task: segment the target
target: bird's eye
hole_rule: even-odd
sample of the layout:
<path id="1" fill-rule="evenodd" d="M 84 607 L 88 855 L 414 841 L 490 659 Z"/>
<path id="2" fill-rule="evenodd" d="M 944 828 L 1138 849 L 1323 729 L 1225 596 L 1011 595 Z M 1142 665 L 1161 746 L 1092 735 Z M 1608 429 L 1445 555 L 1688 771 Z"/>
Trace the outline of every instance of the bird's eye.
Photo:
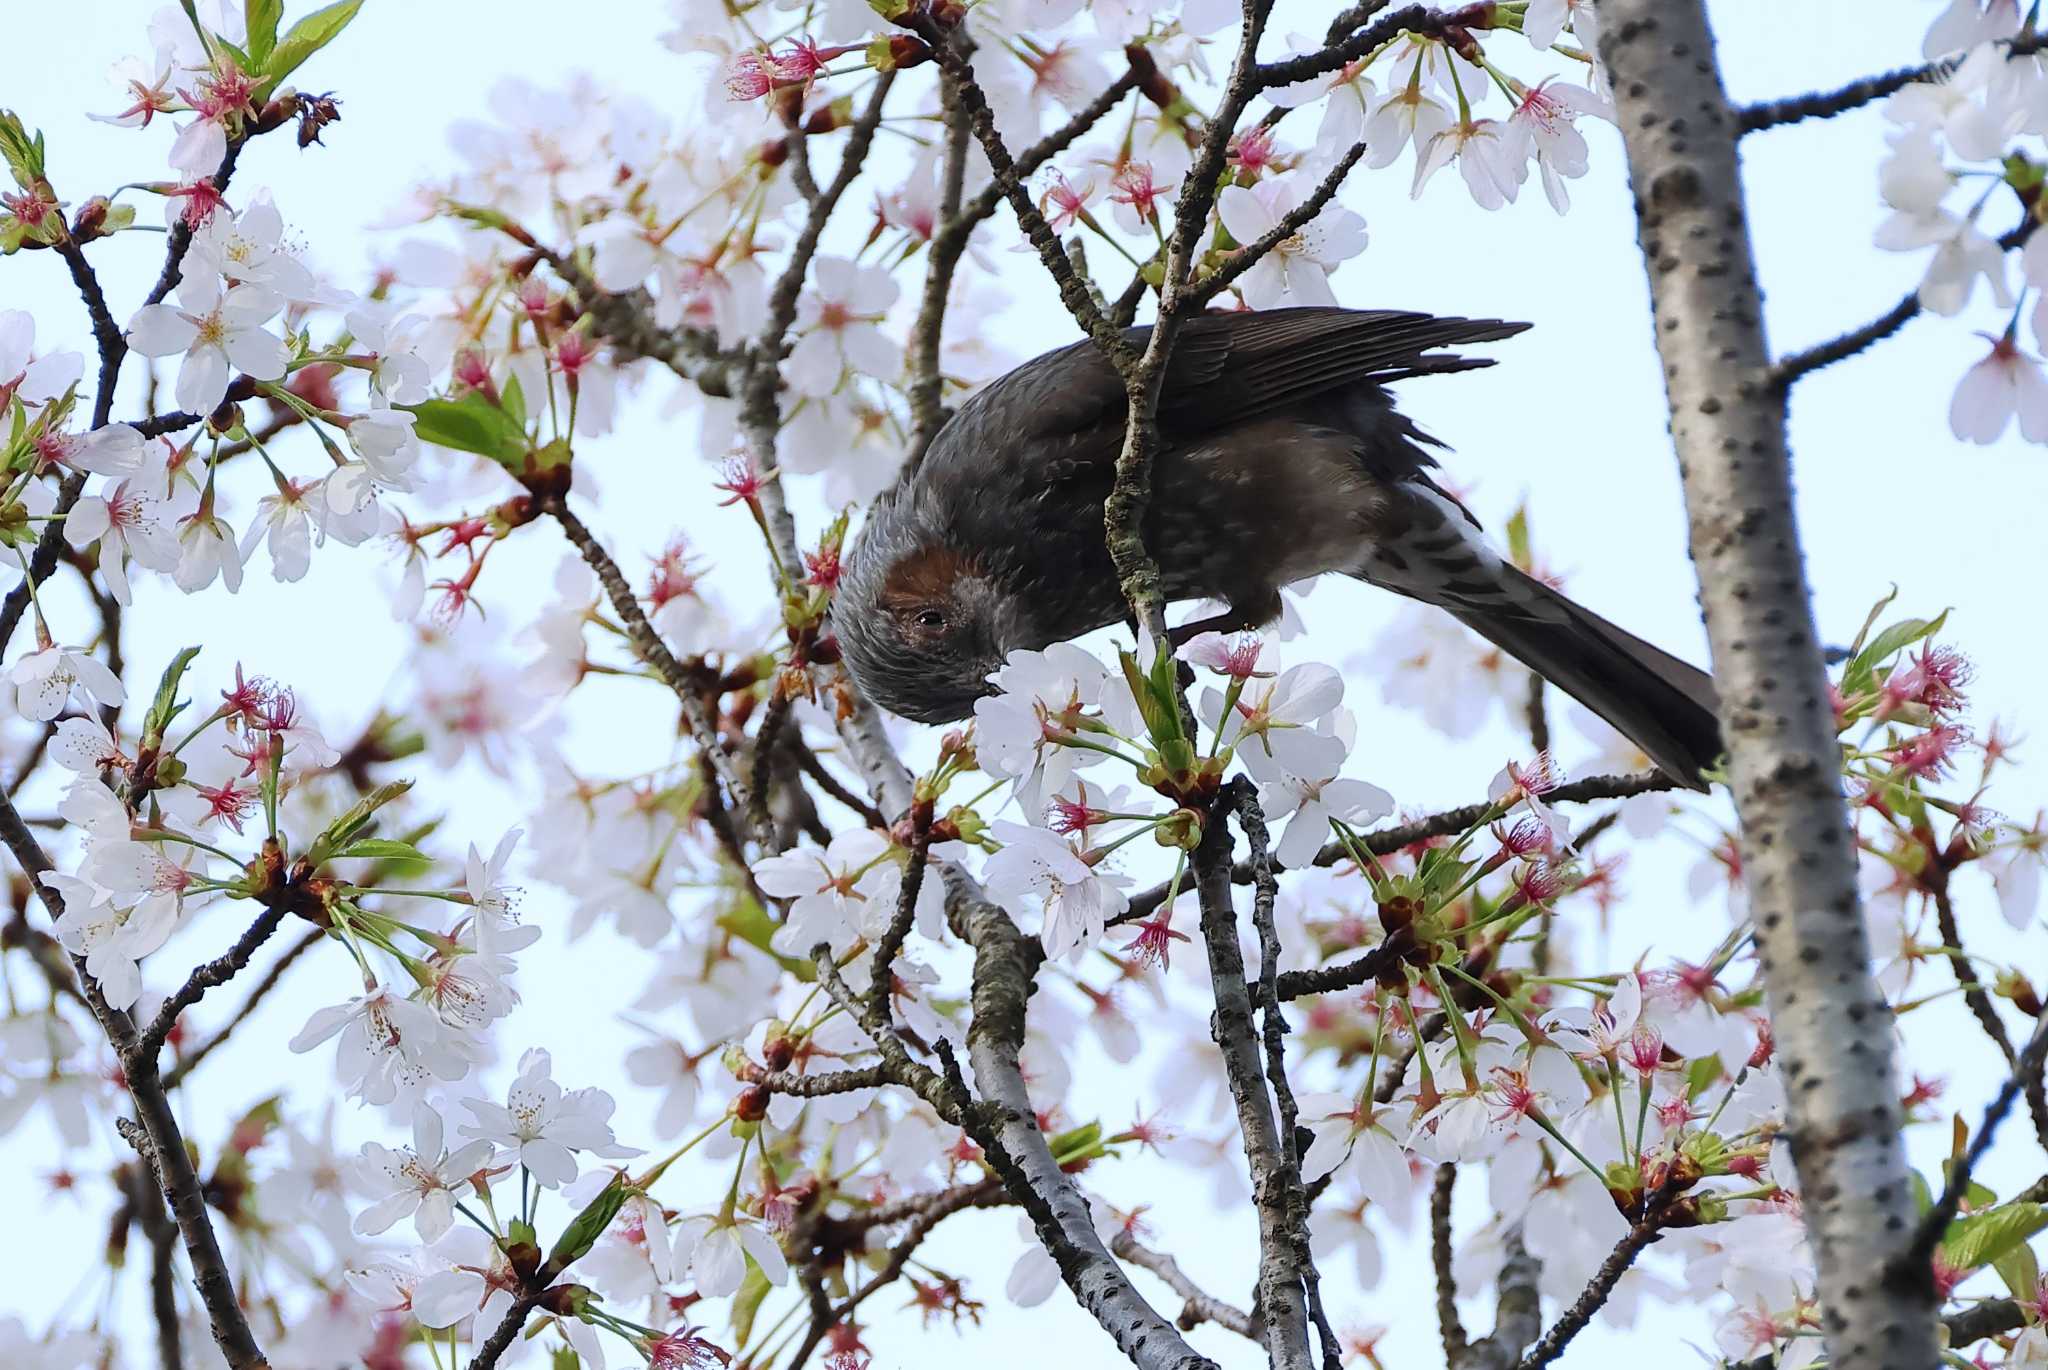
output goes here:
<path id="1" fill-rule="evenodd" d="M 914 621 L 919 628 L 932 631 L 945 629 L 946 621 L 944 614 L 937 609 L 928 608 L 920 610 L 915 616 Z"/>

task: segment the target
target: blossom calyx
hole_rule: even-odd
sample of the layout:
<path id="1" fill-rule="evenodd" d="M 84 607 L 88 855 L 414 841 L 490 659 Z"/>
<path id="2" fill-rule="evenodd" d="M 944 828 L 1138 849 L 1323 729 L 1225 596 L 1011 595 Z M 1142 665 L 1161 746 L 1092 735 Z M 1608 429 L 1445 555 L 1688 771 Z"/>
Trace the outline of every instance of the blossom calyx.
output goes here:
<path id="1" fill-rule="evenodd" d="M 529 1222 L 515 1218 L 508 1226 L 501 1248 L 508 1262 L 523 1281 L 532 1282 L 539 1273 L 544 1257 L 538 1243 L 536 1231 Z"/>
<path id="2" fill-rule="evenodd" d="M 1191 851 L 1201 843 L 1206 821 L 1200 811 L 1183 806 L 1158 823 L 1153 830 L 1153 839 L 1162 847 Z"/>
<path id="3" fill-rule="evenodd" d="M 898 34 L 876 39 L 866 47 L 865 53 L 868 64 L 878 72 L 888 72 L 916 67 L 932 59 L 933 51 L 923 40 L 907 34 Z"/>

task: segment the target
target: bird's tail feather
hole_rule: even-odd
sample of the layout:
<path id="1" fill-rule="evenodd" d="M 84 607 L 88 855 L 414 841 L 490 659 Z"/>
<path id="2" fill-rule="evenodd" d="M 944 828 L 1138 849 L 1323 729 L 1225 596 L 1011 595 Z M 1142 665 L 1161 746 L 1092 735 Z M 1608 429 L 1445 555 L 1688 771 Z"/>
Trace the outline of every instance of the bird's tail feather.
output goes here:
<path id="1" fill-rule="evenodd" d="M 1718 698 L 1710 675 L 1619 628 L 1534 579 L 1525 577 L 1517 592 L 1526 592 L 1557 613 L 1500 612 L 1454 604 L 1445 605 L 1466 625 L 1599 715 L 1641 748 L 1669 776 L 1692 789 L 1706 790 L 1700 772 L 1714 765 L 1724 751 L 1716 715 Z"/>

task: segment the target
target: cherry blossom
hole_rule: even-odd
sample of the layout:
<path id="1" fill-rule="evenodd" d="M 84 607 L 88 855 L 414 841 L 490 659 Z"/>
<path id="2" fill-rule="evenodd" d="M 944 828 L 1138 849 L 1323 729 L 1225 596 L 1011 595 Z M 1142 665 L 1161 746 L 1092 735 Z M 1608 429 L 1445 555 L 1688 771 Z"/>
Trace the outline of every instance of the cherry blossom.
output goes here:
<path id="1" fill-rule="evenodd" d="M 837 257 L 819 257 L 814 264 L 814 288 L 799 299 L 798 326 L 803 332 L 783 367 L 791 384 L 806 395 L 823 396 L 835 390 L 846 371 L 892 381 L 902 367 L 901 349 L 878 326 L 901 292 L 895 279 L 882 270 Z"/>
<path id="2" fill-rule="evenodd" d="M 590 1087 L 566 1092 L 551 1077 L 551 1058 L 546 1051 L 536 1048 L 524 1053 L 504 1106 L 479 1099 L 465 1099 L 462 1105 L 476 1120 L 461 1126 L 461 1134 L 503 1148 L 544 1187 L 555 1188 L 576 1178 L 577 1166 L 573 1153 L 584 1150 L 605 1158 L 635 1154 L 616 1145 L 608 1120 L 616 1105 L 608 1094 Z"/>
<path id="3" fill-rule="evenodd" d="M 1260 803 L 1270 821 L 1288 820 L 1288 826 L 1272 854 L 1284 868 L 1301 868 L 1312 863 L 1334 821 L 1357 827 L 1368 826 L 1393 812 L 1393 798 L 1385 791 L 1362 780 L 1337 777 L 1348 750 L 1343 740 L 1332 734 L 1296 728 L 1267 735 L 1264 745 L 1253 745 L 1240 753 L 1249 771 L 1260 783 Z"/>
<path id="4" fill-rule="evenodd" d="M 97 983 L 109 1006 L 122 1010 L 134 1005 L 141 992 L 139 961 L 162 946 L 176 925 L 177 903 L 169 900 L 146 900 L 125 908 L 111 902 L 112 892 L 98 889 L 92 882 L 47 872 L 42 883 L 65 901 L 64 914 L 53 926 L 66 951 L 83 958 L 86 971 Z"/>
<path id="5" fill-rule="evenodd" d="M 1128 880 L 1093 866 L 1064 839 L 1047 829 L 1000 821 L 992 831 L 1005 845 L 990 858 L 983 874 L 991 896 L 1018 917 L 1036 916 L 1047 959 L 1075 959 L 1100 941 L 1107 919 L 1123 911 L 1128 902 L 1123 890 Z"/>
<path id="6" fill-rule="evenodd" d="M 856 884 L 889 848 L 887 839 L 869 830 L 858 829 L 838 835 L 826 850 L 804 849 L 758 861 L 752 869 L 765 894 L 791 900 L 784 923 L 776 935 L 777 949 L 794 956 L 807 956 L 814 945 L 828 942 L 838 955 L 858 937 L 864 920 L 864 897 L 856 891 Z"/>
<path id="7" fill-rule="evenodd" d="M 301 1053 L 339 1035 L 336 1066 L 343 1087 L 369 1104 L 386 1104 L 423 1086 L 428 1080 L 459 1081 L 469 1072 L 469 1061 L 460 1042 L 424 1004 L 398 997 L 382 985 L 349 1002 L 316 1011 L 289 1043 L 290 1050 Z"/>
<path id="8" fill-rule="evenodd" d="M 98 543 L 98 564 L 111 594 L 122 605 L 132 604 L 132 592 L 126 566 L 128 559 L 145 568 L 165 575 L 175 570 L 180 552 L 174 529 L 178 506 L 151 494 L 152 479 L 132 476 L 79 499 L 68 515 L 64 525 L 66 540 L 79 551 Z"/>
<path id="9" fill-rule="evenodd" d="M 367 1236 L 382 1233 L 402 1218 L 411 1216 L 421 1241 L 432 1243 L 443 1238 L 453 1225 L 455 1204 L 473 1190 L 472 1176 L 491 1158 L 492 1142 L 476 1139 L 452 1152 L 443 1147 L 444 1123 L 440 1113 L 423 1102 L 413 1109 L 413 1145 L 406 1148 L 389 1148 L 375 1142 L 365 1143 L 357 1171 L 365 1192 L 377 1196 L 375 1202 L 356 1217 L 354 1230 Z"/>
<path id="10" fill-rule="evenodd" d="M 287 300 L 308 300 L 316 293 L 313 274 L 281 245 L 285 222 L 268 195 L 258 197 L 239 215 L 220 213 L 212 215 L 194 232 L 188 258 L 195 272 L 222 277 L 230 286 L 249 285 L 262 287 Z"/>
<path id="11" fill-rule="evenodd" d="M 86 707 L 96 704 L 117 707 L 127 698 L 119 678 L 104 664 L 82 649 L 51 645 L 17 660 L 7 674 L 15 690 L 14 705 L 23 717 L 48 722 L 64 711 L 75 695 L 86 702 Z"/>
<path id="12" fill-rule="evenodd" d="M 1340 263 L 1363 252 L 1368 241 L 1363 218 L 1332 203 L 1284 239 L 1239 278 L 1239 287 L 1248 303 L 1259 309 L 1284 305 L 1336 304 L 1327 275 Z M 1314 188 L 1303 178 L 1282 175 L 1250 187 L 1227 185 L 1218 196 L 1218 209 L 1226 228 L 1240 245 L 1249 245 L 1278 228 L 1286 215 L 1300 206 Z"/>
<path id="13" fill-rule="evenodd" d="M 2044 376 L 2040 360 L 2019 350 L 2010 335 L 1991 340 L 1991 351 L 1964 374 L 1954 393 L 1949 416 L 1951 429 L 1959 439 L 1986 445 L 1997 440 L 2017 417 L 2021 435 L 2031 442 L 2048 442 L 2048 376 Z"/>
<path id="14" fill-rule="evenodd" d="M 789 1274 L 787 1263 L 773 1236 L 761 1224 L 737 1215 L 716 1216 L 707 1215 L 685 1218 L 675 1228 L 671 1237 L 677 1252 L 676 1265 L 687 1265 L 697 1289 L 708 1298 L 724 1297 L 738 1290 L 745 1276 L 749 1258 L 774 1287 L 786 1284 Z"/>
<path id="15" fill-rule="evenodd" d="M 147 304 L 131 318 L 127 331 L 130 345 L 141 354 L 156 358 L 184 354 L 175 388 L 177 403 L 185 410 L 206 414 L 218 406 L 226 394 L 231 368 L 257 380 L 278 380 L 284 376 L 291 357 L 283 341 L 264 327 L 283 308 L 284 296 L 260 284 L 239 284 L 224 289 L 219 275 L 196 269 L 183 275 L 176 292 L 177 304 Z"/>
<path id="16" fill-rule="evenodd" d="M 1555 44 L 1566 27 L 1571 27 L 1577 45 L 1587 52 L 1597 52 L 1599 47 L 1598 18 L 1594 0 L 1532 0 L 1523 18 L 1523 33 L 1536 48 L 1548 48 Z"/>

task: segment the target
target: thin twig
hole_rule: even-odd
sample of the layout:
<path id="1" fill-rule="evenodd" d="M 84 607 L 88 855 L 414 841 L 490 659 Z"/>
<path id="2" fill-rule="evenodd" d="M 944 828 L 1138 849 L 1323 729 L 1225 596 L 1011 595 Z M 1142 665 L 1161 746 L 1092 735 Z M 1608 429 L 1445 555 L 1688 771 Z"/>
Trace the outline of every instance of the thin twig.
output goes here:
<path id="1" fill-rule="evenodd" d="M 275 931 L 288 912 L 287 906 L 281 904 L 264 910 L 225 954 L 195 968 L 184 984 L 166 1000 L 139 1038 L 135 1049 L 153 1056 L 162 1046 L 183 1011 L 199 1001 L 208 990 L 223 985 L 246 967 L 256 952 Z"/>
<path id="2" fill-rule="evenodd" d="M 1261 1340 L 1260 1329 L 1251 1315 L 1205 1292 L 1183 1270 L 1171 1255 L 1145 1246 L 1130 1232 L 1124 1229 L 1113 1237 L 1110 1249 L 1117 1257 L 1152 1273 L 1183 1299 L 1184 1305 L 1176 1324 L 1184 1331 L 1190 1331 L 1205 1321 L 1256 1342 Z"/>
<path id="3" fill-rule="evenodd" d="M 1294 1255 L 1305 1289 L 1310 1320 L 1316 1326 L 1325 1365 L 1334 1368 L 1341 1360 L 1341 1347 L 1324 1309 L 1309 1228 L 1309 1200 L 1303 1183 L 1298 1128 L 1299 1111 L 1286 1070 L 1285 1037 L 1288 1030 L 1278 989 L 1278 966 L 1283 954 L 1275 920 L 1278 886 L 1270 856 L 1269 833 L 1252 783 L 1241 776 L 1235 785 L 1238 820 L 1246 836 L 1255 889 L 1252 916 L 1260 947 L 1260 965 L 1255 998 L 1261 1017 L 1267 1081 L 1277 1106 L 1281 1165 L 1276 1178 L 1286 1202 L 1294 1247 Z"/>
<path id="4" fill-rule="evenodd" d="M 1256 67 L 1252 77 L 1254 91 L 1297 83 L 1334 71 L 1398 39 L 1404 32 L 1433 37 L 1458 23 L 1477 28 L 1490 27 L 1483 17 L 1489 5 L 1468 5 L 1456 11 L 1437 11 L 1417 3 L 1396 10 L 1342 41 L 1331 44 L 1315 52 Z"/>
<path id="5" fill-rule="evenodd" d="M 1969 957 L 1963 948 L 1958 924 L 1945 873 L 1932 884 L 1931 896 L 1936 912 L 1938 929 L 1949 952 L 1951 969 L 1963 993 L 1967 1007 L 2005 1058 L 2009 1068 L 2018 1066 L 2017 1052 L 1990 996 L 1978 982 Z M 2048 1092 L 2037 1072 L 2022 1082 L 2037 1137 L 2048 1147 Z"/>
<path id="6" fill-rule="evenodd" d="M 1362 836 L 1360 845 L 1376 856 L 1388 856 L 1406 847 L 1467 831 L 1494 809 L 1491 802 L 1466 805 Z M 1584 803 L 1677 789 L 1676 782 L 1661 772 L 1652 771 L 1632 774 L 1595 776 L 1563 785 L 1543 796 L 1546 803 Z M 1143 919 L 1164 902 L 1169 886 L 1164 883 L 1132 896 L 1128 910 L 1110 921 L 1110 927 Z M 1336 865 L 1351 858 L 1344 844 L 1332 842 L 1318 853 L 1313 864 L 1321 866 Z M 1240 863 L 1231 870 L 1234 883 L 1249 884 L 1253 878 L 1249 863 Z M 1282 976 L 1283 989 L 1289 981 Z"/>
<path id="7" fill-rule="evenodd" d="M 1811 92 L 1740 107 L 1736 112 L 1738 132 L 1746 134 L 1788 125 L 1812 118 L 1831 118 L 1886 97 L 1913 83 L 1946 79 L 1961 65 L 1962 57 L 1951 57 L 1865 77 L 1828 91 Z M 2048 41 L 2048 34 L 2030 33 L 2016 37 L 2008 42 L 2010 56 L 2032 54 Z"/>
<path id="8" fill-rule="evenodd" d="M 1194 308 L 1205 304 L 1321 213 L 1334 197 L 1350 172 L 1367 151 L 1367 144 L 1361 140 L 1346 152 L 1302 203 L 1286 213 L 1275 226 L 1226 262 L 1219 269 L 1190 288 L 1185 296 Z"/>
<path id="9" fill-rule="evenodd" d="M 1972 1174 L 1993 1141 L 2012 1104 L 2029 1082 L 2039 1080 L 2048 1050 L 2048 1015 L 2044 1015 L 2014 1064 L 2013 1070 L 1987 1107 L 1978 1128 L 1963 1156 L 1951 1166 L 1941 1195 L 1921 1218 L 1910 1246 L 1901 1255 L 1901 1274 L 1921 1279 L 1970 1187 Z"/>
<path id="10" fill-rule="evenodd" d="M 475 1354 L 468 1364 L 467 1370 L 492 1370 L 518 1337 L 528 1316 L 538 1304 L 538 1296 L 529 1295 L 515 1301 L 486 1340 L 479 1345 Z"/>
<path id="11" fill-rule="evenodd" d="M 325 930 L 314 928 L 290 947 L 254 986 L 236 1012 L 210 1037 L 188 1052 L 184 1052 L 163 1079 L 166 1090 L 176 1089 L 203 1060 L 226 1042 L 232 1033 L 253 1014 L 264 999 L 278 984 L 289 967 L 300 957 L 327 938 Z"/>
<path id="12" fill-rule="evenodd" d="M 877 943 L 872 966 L 872 979 L 867 995 L 869 1009 L 878 1017 L 888 1020 L 894 980 L 894 965 L 914 922 L 917 904 L 927 875 L 933 832 L 935 803 L 921 797 L 913 803 L 911 814 L 912 837 L 908 863 L 901 878 L 897 903 L 890 920 Z"/>
<path id="13" fill-rule="evenodd" d="M 1785 356 L 1772 364 L 1768 374 L 1770 384 L 1780 390 L 1785 390 L 1812 373 L 1854 356 L 1895 334 L 1923 312 L 1917 288 L 1908 293 L 1886 312 L 1869 322 L 1827 341 Z M 2005 251 L 2025 244 L 2038 222 L 2030 213 L 2021 223 L 1998 239 L 1999 246 Z"/>
<path id="14" fill-rule="evenodd" d="M 1131 350 L 1118 331 L 1095 306 L 1085 284 L 1076 276 L 1058 239 L 1022 184 L 1025 176 L 997 128 L 987 99 L 975 79 L 967 58 L 954 43 L 953 34 L 927 15 L 914 13 L 909 23 L 933 48 L 942 70 L 954 81 L 972 129 L 991 165 L 993 184 L 1010 203 L 1020 225 L 1056 283 L 1063 303 L 1094 341 L 1111 357 L 1127 359 Z"/>
<path id="15" fill-rule="evenodd" d="M 1452 1202 L 1457 1172 L 1456 1165 L 1447 1162 L 1438 1165 L 1434 1172 L 1430 1195 L 1430 1250 L 1434 1275 L 1436 1312 L 1447 1364 L 1456 1368 L 1465 1355 L 1469 1340 L 1456 1305 L 1457 1288 L 1452 1263 Z"/>
<path id="16" fill-rule="evenodd" d="M 685 720 L 699 748 L 730 796 L 735 810 L 743 814 L 751 812 L 750 791 L 720 736 L 718 724 L 706 699 L 703 672 L 690 670 L 675 658 L 652 625 L 615 560 L 570 508 L 562 495 L 548 495 L 541 500 L 541 510 L 553 517 L 596 575 L 623 624 L 629 640 L 640 659 L 655 670 L 680 700 Z"/>
<path id="17" fill-rule="evenodd" d="M 1662 1233 L 1662 1223 L 1675 1196 L 1667 1194 L 1651 1195 L 1645 1211 L 1610 1252 L 1580 1295 L 1518 1362 L 1515 1370 L 1537 1370 L 1557 1359 L 1609 1298 L 1617 1284 L 1643 1250 L 1658 1240 Z"/>

